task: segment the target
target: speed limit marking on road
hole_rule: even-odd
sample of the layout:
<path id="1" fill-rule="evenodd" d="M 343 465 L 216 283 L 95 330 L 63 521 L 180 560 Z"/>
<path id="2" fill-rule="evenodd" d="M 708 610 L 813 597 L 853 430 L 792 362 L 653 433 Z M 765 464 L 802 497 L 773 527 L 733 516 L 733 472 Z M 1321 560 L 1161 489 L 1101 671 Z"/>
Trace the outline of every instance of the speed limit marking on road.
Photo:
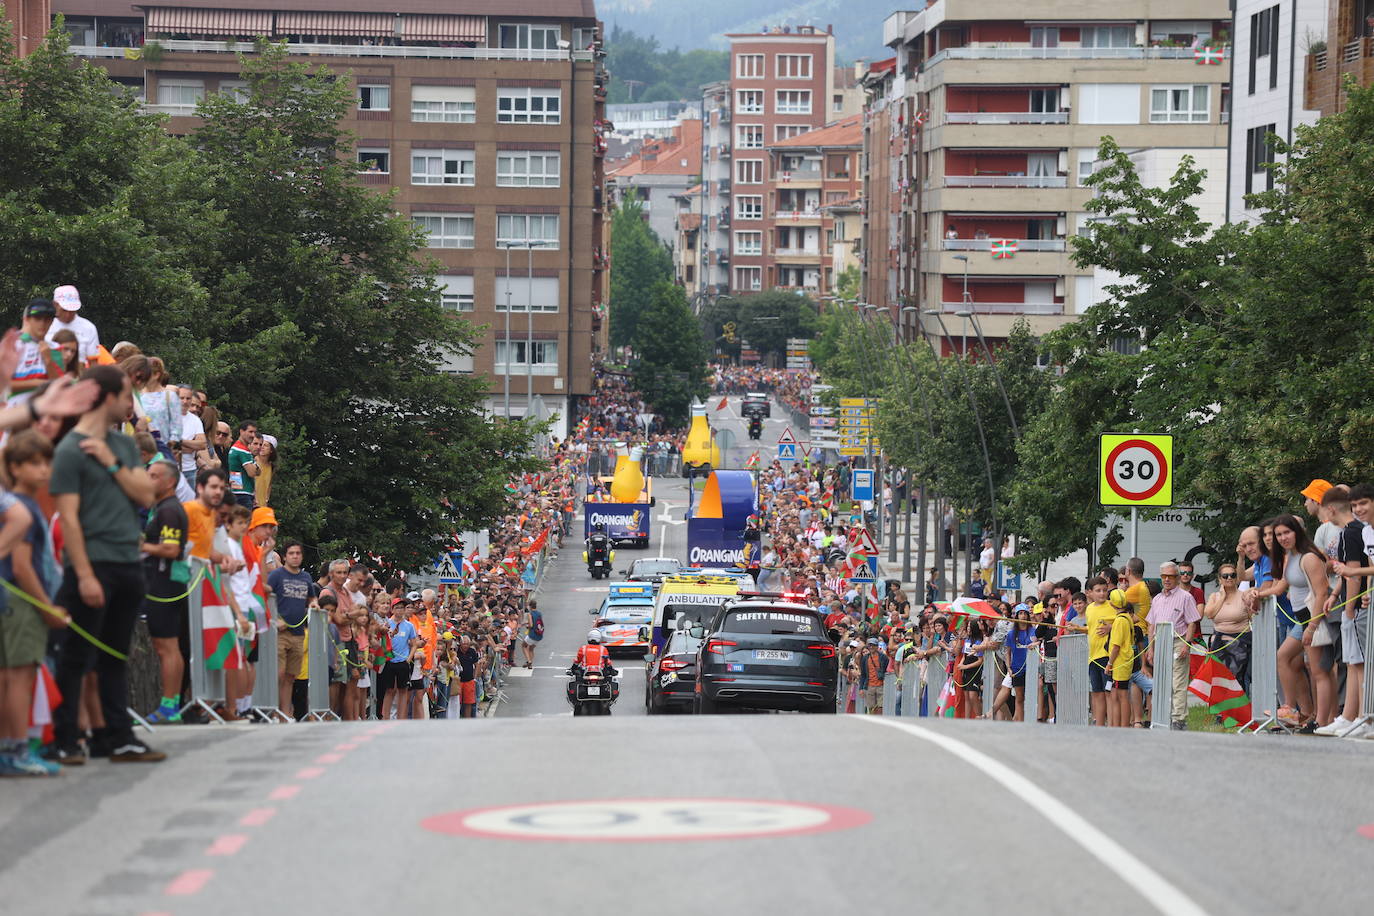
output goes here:
<path id="1" fill-rule="evenodd" d="M 1169 506 L 1173 505 L 1172 488 L 1173 454 L 1171 435 L 1103 434 L 1100 438 L 1100 503 L 1105 506 Z"/>
<path id="2" fill-rule="evenodd" d="M 853 828 L 868 823 L 872 815 L 859 809 L 807 803 L 740 799 L 627 799 L 564 801 L 473 809 L 438 815 L 421 822 L 424 829 L 452 835 L 495 837 L 508 839 L 577 842 L 632 842 L 714 840 L 807 834 Z"/>

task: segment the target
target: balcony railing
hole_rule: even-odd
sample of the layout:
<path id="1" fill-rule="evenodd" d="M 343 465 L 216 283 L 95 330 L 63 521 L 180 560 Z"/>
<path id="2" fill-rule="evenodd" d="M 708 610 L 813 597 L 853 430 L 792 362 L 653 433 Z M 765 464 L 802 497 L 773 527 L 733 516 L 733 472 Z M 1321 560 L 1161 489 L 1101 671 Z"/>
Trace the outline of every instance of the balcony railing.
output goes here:
<path id="1" fill-rule="evenodd" d="M 776 176 L 776 180 L 781 183 L 808 181 L 821 181 L 821 170 L 817 168 L 815 169 L 803 169 L 779 170 Z"/>
<path id="2" fill-rule="evenodd" d="M 1072 47 L 1013 47 L 967 46 L 940 50 L 927 61 L 927 66 L 935 65 L 945 59 L 1156 59 L 1193 60 L 1194 53 L 1192 48 L 1164 47 L 1096 48 Z"/>
<path id="3" fill-rule="evenodd" d="M 1067 176 L 992 175 L 946 175 L 944 179 L 946 187 L 987 188 L 1067 188 Z"/>
<path id="4" fill-rule="evenodd" d="M 150 104 L 145 102 L 142 107 L 145 112 L 156 114 L 163 114 L 181 117 L 192 116 L 196 113 L 197 104 Z"/>
<path id="5" fill-rule="evenodd" d="M 1028 303 L 976 302 L 969 303 L 957 302 L 942 302 L 942 312 L 951 313 L 968 309 L 976 315 L 991 314 L 1058 315 L 1063 314 L 1064 303 Z"/>
<path id="6" fill-rule="evenodd" d="M 778 247 L 773 250 L 774 257 L 798 257 L 819 258 L 821 253 L 818 248 L 790 248 Z"/>
<path id="7" fill-rule="evenodd" d="M 793 210 L 776 210 L 773 218 L 778 221 L 787 220 L 818 220 L 823 216 L 819 210 L 807 210 L 803 211 Z"/>
<path id="8" fill-rule="evenodd" d="M 945 118 L 946 123 L 953 124 L 1067 124 L 1069 120 L 1069 112 L 947 112 Z"/>
<path id="9" fill-rule="evenodd" d="M 570 53 L 573 61 L 593 61 L 595 52 L 533 49 L 473 48 L 406 45 L 374 45 L 287 43 L 288 54 L 314 56 L 433 58 L 456 59 L 540 61 L 567 61 Z M 248 41 L 229 42 L 213 41 L 156 40 L 163 50 L 170 52 L 228 53 L 253 51 L 254 44 Z M 91 46 L 71 46 L 72 53 L 79 57 L 124 57 L 126 49 Z"/>
<path id="10" fill-rule="evenodd" d="M 1017 246 L 1019 252 L 1061 252 L 1066 250 L 1066 239 L 1011 239 Z M 943 250 L 960 251 L 990 251 L 993 239 L 953 239 L 947 238 L 942 240 Z"/>

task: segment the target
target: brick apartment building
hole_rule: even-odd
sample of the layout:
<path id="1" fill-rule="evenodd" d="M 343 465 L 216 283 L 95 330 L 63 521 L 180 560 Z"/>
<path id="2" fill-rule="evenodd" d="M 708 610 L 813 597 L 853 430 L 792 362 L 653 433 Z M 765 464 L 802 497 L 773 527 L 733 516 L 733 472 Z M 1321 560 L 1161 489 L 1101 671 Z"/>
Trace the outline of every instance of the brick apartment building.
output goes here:
<path id="1" fill-rule="evenodd" d="M 234 44 L 263 36 L 287 41 L 290 54 L 350 75 L 358 103 L 342 126 L 356 135 L 359 182 L 396 193 L 395 206 L 430 234 L 426 255 L 441 262 L 442 306 L 486 329 L 482 347 L 472 356 L 450 362 L 450 371 L 483 374 L 491 380 L 490 411 L 504 414 L 508 378 L 510 415 L 569 413 L 570 400 L 591 394 L 591 356 L 600 326 L 598 305 L 606 297 L 603 186 L 605 72 L 600 68 L 599 31 L 592 0 L 404 0 L 384 12 L 364 0 L 179 0 L 176 5 L 131 4 L 125 0 L 56 0 L 53 12 L 65 14 L 75 54 L 93 61 L 145 98 L 148 109 L 169 115 L 167 130 L 183 134 L 196 127 L 195 104 L 209 93 L 242 90 Z"/>

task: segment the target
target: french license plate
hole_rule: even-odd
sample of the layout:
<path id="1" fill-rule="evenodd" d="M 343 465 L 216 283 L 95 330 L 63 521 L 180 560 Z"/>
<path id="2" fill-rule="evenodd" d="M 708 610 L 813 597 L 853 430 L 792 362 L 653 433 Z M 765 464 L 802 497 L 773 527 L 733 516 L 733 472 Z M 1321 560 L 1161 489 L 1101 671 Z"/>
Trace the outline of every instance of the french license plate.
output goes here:
<path id="1" fill-rule="evenodd" d="M 667 686 L 675 682 L 677 679 L 676 673 L 669 673 L 661 676 L 660 682 L 662 686 Z"/>
<path id="2" fill-rule="evenodd" d="M 753 651 L 753 660 L 768 661 L 791 661 L 793 655 L 792 651 L 757 649 Z"/>
<path id="3" fill-rule="evenodd" d="M 587 696 L 601 696 L 601 686 L 587 686 L 585 689 Z"/>

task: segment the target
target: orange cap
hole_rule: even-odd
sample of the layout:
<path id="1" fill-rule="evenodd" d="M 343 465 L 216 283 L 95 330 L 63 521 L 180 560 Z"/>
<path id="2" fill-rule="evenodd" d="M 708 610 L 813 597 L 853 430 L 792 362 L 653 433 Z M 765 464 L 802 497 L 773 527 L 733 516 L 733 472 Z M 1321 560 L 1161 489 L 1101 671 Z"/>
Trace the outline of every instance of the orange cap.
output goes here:
<path id="1" fill-rule="evenodd" d="M 250 522 L 250 528 L 254 528 L 262 525 L 278 525 L 273 508 L 265 507 L 254 508 Z"/>
<path id="2" fill-rule="evenodd" d="M 1320 502 L 1325 493 L 1334 486 L 1327 480 L 1318 478 L 1311 481 L 1306 488 L 1300 491 L 1301 495 L 1317 502 Z"/>

